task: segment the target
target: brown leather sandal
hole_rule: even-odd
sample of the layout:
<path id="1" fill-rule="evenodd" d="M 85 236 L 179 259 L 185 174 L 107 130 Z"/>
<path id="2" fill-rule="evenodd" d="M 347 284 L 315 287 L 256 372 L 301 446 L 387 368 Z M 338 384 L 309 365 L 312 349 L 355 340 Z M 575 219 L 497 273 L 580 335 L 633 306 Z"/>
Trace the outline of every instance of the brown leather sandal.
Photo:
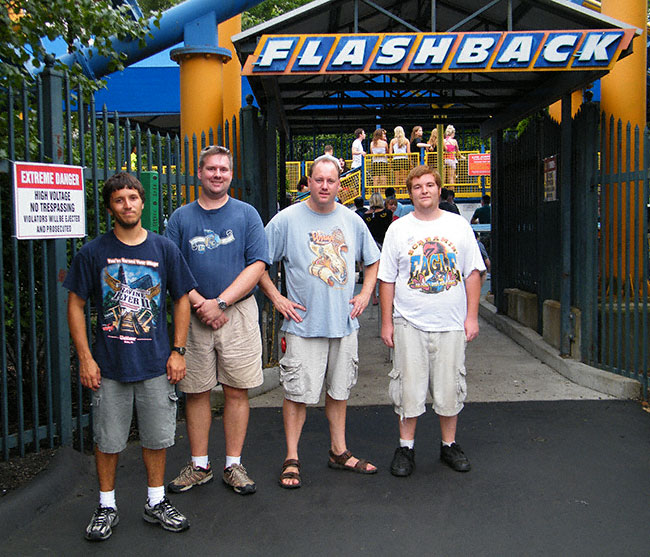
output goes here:
<path id="1" fill-rule="evenodd" d="M 367 466 L 372 463 L 365 459 L 358 459 L 357 463 L 353 466 L 347 466 L 346 462 L 353 456 L 349 450 L 347 450 L 343 453 L 339 455 L 335 455 L 330 449 L 329 452 L 330 459 L 328 461 L 328 467 L 333 469 L 344 470 L 362 474 L 375 474 L 378 468 L 368 469 Z"/>
<path id="2" fill-rule="evenodd" d="M 300 468 L 300 463 L 298 459 L 287 459 L 283 464 L 282 468 L 282 472 L 279 479 L 279 484 L 282 488 L 289 489 L 296 489 L 301 487 Z M 287 484 L 282 481 L 286 479 L 293 479 L 298 480 L 298 484 Z M 298 472 L 287 472 L 286 469 L 290 467 L 294 467 L 298 469 Z"/>

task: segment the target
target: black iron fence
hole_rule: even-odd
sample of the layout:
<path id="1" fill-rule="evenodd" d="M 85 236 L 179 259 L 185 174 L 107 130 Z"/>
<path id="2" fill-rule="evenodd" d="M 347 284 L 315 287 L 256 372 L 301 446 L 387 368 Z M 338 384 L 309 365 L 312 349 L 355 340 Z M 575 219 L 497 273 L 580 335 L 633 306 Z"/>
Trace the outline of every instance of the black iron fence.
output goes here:
<path id="1" fill-rule="evenodd" d="M 75 446 L 81 450 L 89 446 L 89 399 L 78 381 L 77 363 L 70 343 L 66 317 L 67 293 L 61 285 L 70 261 L 84 242 L 108 230 L 111 224 L 100 198 L 100 190 L 105 179 L 120 170 L 127 170 L 142 178 L 144 173 L 157 175 L 158 195 L 151 205 L 162 228 L 172 211 L 181 204 L 198 197 L 199 185 L 195 178 L 200 149 L 207 144 L 224 144 L 233 154 L 235 169 L 231 194 L 258 207 L 265 181 L 259 149 L 260 140 L 241 141 L 242 132 L 248 138 L 264 138 L 263 125 L 255 108 L 249 105 L 214 133 L 185 139 L 144 130 L 104 108 L 96 107 L 92 95 L 70 87 L 67 77 L 48 68 L 33 84 L 25 84 L 21 90 L 6 89 L 1 91 L 0 136 L 0 335 L 0 450 L 3 459 L 60 444 Z M 46 162 L 82 166 L 85 181 L 87 237 L 82 239 L 17 240 L 14 226 L 13 161 Z"/>
<path id="2" fill-rule="evenodd" d="M 579 343 L 583 362 L 641 381 L 646 400 L 648 396 L 648 329 L 649 307 L 648 258 L 650 254 L 648 227 L 648 168 L 650 164 L 650 135 L 600 115 L 596 104 L 583 106 L 572 122 L 571 178 L 569 202 L 563 207 L 561 194 L 563 185 L 558 171 L 555 184 L 550 184 L 543 161 L 553 158 L 559 166 L 561 149 L 561 126 L 542 113 L 531 120 L 521 137 L 504 140 L 502 152 L 497 158 L 498 183 L 493 183 L 493 282 L 497 307 L 503 314 L 509 311 L 504 289 L 515 288 L 537 295 L 537 332 L 543 333 L 543 305 L 546 300 L 560 300 L 562 284 L 561 246 L 563 241 L 563 211 L 569 211 L 571 226 L 570 305 L 580 311 L 570 313 L 577 332 L 570 341 Z"/>

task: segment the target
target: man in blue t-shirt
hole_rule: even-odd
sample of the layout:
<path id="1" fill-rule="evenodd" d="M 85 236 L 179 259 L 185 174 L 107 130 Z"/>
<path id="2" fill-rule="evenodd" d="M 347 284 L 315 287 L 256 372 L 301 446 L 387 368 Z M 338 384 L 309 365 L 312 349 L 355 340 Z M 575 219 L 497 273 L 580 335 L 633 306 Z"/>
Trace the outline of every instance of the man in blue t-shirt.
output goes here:
<path id="1" fill-rule="evenodd" d="M 225 399 L 223 418 L 226 452 L 223 481 L 239 494 L 252 494 L 257 489 L 240 460 L 249 420 L 248 390 L 263 384 L 261 339 L 257 304 L 252 294 L 268 262 L 268 252 L 261 218 L 253 206 L 228 196 L 233 174 L 233 159 L 229 150 L 220 146 L 208 146 L 200 152 L 198 175 L 202 186 L 197 200 L 176 210 L 171 216 L 165 233 L 180 249 L 198 283 L 198 287 L 190 292 L 190 302 L 193 309 L 188 336 L 187 375 L 179 384 L 180 390 L 186 393 L 186 419 L 192 459 L 167 487 L 174 492 L 183 492 L 213 480 L 213 475 L 208 456 L 208 444 L 211 421 L 210 390 L 221 383 Z"/>
<path id="2" fill-rule="evenodd" d="M 298 444 L 306 416 L 306 405 L 318 403 L 324 380 L 327 384 L 326 413 L 330 426 L 331 441 L 328 467 L 366 474 L 376 473 L 377 468 L 368 461 L 354 457 L 347 448 L 345 436 L 346 407 L 350 392 L 357 379 L 358 356 L 357 335 L 359 324 L 357 318 L 366 308 L 375 285 L 379 256 L 379 250 L 363 220 L 335 201 L 340 186 L 339 167 L 335 159 L 324 155 L 316 160 L 310 170 L 309 184 L 311 195 L 304 203 L 292 206 L 278 213 L 266 226 L 270 257 L 274 261 L 282 261 L 287 284 L 288 298 L 281 295 L 266 272 L 260 280 L 261 288 L 285 318 L 282 328 L 285 334 L 287 350 L 280 363 L 281 380 L 285 395 L 283 410 L 287 451 L 280 478 L 280 487 L 293 489 L 301 486 Z M 356 260 L 366 264 L 362 291 L 355 296 L 354 268 Z"/>
<path id="3" fill-rule="evenodd" d="M 196 283 L 178 248 L 167 239 L 143 228 L 141 222 L 145 193 L 139 181 L 128 173 L 118 173 L 106 181 L 102 192 L 105 206 L 115 221 L 113 230 L 84 245 L 73 260 L 63 286 L 69 290 L 68 318 L 71 335 L 79 357 L 80 383 L 93 391 L 93 424 L 96 464 L 100 490 L 100 501 L 86 530 L 85 537 L 93 542 L 107 539 L 119 521 L 115 496 L 115 477 L 119 454 L 126 446 L 135 402 L 144 463 L 147 471 L 148 495 L 143 517 L 146 521 L 159 524 L 166 530 L 179 532 L 189 528 L 189 522 L 165 496 L 164 480 L 166 448 L 174 444 L 176 417 L 176 398 L 174 385 L 185 376 L 184 353 L 190 315 L 189 292 Z M 96 342 L 91 354 L 87 335 L 85 305 L 91 297 L 97 312 Z M 170 352 L 167 324 L 166 292 L 173 298 L 174 346 Z"/>

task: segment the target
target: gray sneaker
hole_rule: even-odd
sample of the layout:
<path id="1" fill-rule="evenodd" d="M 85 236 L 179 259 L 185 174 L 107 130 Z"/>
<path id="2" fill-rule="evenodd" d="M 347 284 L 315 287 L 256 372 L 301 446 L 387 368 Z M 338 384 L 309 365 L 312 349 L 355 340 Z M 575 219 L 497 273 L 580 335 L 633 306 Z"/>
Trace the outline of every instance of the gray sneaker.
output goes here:
<path id="1" fill-rule="evenodd" d="M 231 486 L 236 493 L 244 495 L 255 493 L 256 489 L 255 483 L 250 479 L 244 466 L 240 464 L 234 464 L 224 470 L 223 475 L 223 480 L 227 485 Z"/>
<path id="2" fill-rule="evenodd" d="M 144 520 L 150 523 L 158 523 L 165 529 L 172 532 L 182 532 L 190 527 L 188 519 L 177 510 L 171 503 L 166 496 L 161 502 L 154 506 L 150 506 L 148 502 L 145 504 L 143 516 Z"/>
<path id="3" fill-rule="evenodd" d="M 112 533 L 112 527 L 116 526 L 119 522 L 119 517 L 116 509 L 111 507 L 104 507 L 98 506 L 94 513 L 92 518 L 85 531 L 85 539 L 92 541 L 103 541 L 110 537 Z"/>
<path id="4" fill-rule="evenodd" d="M 185 492 L 193 487 L 207 483 L 213 480 L 213 473 L 211 467 L 205 468 L 194 466 L 192 461 L 185 466 L 174 480 L 168 484 L 167 488 L 170 492 L 177 493 Z"/>

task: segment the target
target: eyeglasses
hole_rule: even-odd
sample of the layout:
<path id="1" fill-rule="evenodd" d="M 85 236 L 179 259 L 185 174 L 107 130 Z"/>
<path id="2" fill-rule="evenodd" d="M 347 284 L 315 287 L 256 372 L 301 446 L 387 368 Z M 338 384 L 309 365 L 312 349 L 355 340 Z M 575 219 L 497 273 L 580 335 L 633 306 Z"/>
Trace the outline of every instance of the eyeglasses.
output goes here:
<path id="1" fill-rule="evenodd" d="M 201 149 L 201 153 L 204 153 L 208 151 L 213 150 L 215 151 L 215 154 L 221 153 L 222 154 L 230 154 L 230 150 L 228 148 L 218 145 L 209 145 L 207 146 L 206 146 Z"/>

